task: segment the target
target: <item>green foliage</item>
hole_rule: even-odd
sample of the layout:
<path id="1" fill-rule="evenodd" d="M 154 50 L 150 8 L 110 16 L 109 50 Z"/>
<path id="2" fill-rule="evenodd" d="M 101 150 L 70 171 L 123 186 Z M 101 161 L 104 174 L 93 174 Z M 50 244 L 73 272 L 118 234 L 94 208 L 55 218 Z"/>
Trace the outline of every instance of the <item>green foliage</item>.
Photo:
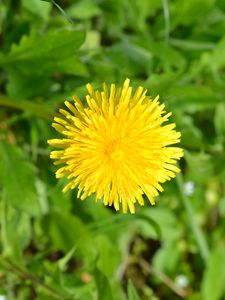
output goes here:
<path id="1" fill-rule="evenodd" d="M 223 263 L 225 259 L 225 248 L 224 244 L 220 243 L 219 243 L 213 250 L 210 258 L 208 262 L 208 267 L 205 272 L 204 275 L 202 283 L 202 295 L 203 299 L 208 300 L 217 300 L 221 299 L 225 289 L 224 285 L 225 279 L 225 269 L 223 265 Z"/>
<path id="2" fill-rule="evenodd" d="M 110 285 L 106 276 L 102 273 L 96 268 L 95 271 L 95 275 L 97 288 L 98 294 L 98 299 L 109 300 L 113 300 L 112 292 L 110 288 Z"/>
<path id="3" fill-rule="evenodd" d="M 0 167 L 1 171 L 0 176 L 0 181 L 3 188 L 2 192 L 5 201 L 10 204 L 22 211 L 24 211 L 31 215 L 36 216 L 40 215 L 40 207 L 35 186 L 35 171 L 34 167 L 27 159 L 21 149 L 1 141 L 0 148 L 0 157 L 1 155 Z"/>
<path id="4" fill-rule="evenodd" d="M 225 6 L 223 0 L 160 1 L 156 0 L 72 0 L 62 1 L 21 0 L 17 1 L 1 1 L 0 6 L 0 214 L 0 295 L 5 295 L 8 300 L 18 299 L 45 300 L 55 299 L 86 300 L 156 300 L 160 299 L 215 300 L 225 299 L 225 270 L 224 266 L 225 256 L 224 236 L 225 232 L 225 149 L 225 87 Z M 123 215 L 105 207 L 92 196 L 83 202 L 76 198 L 76 191 L 62 193 L 63 180 L 57 181 L 54 176 L 55 169 L 50 161 L 47 140 L 56 136 L 51 127 L 52 118 L 64 101 L 74 95 L 85 96 L 85 84 L 89 82 L 98 88 L 104 81 L 120 84 L 126 77 L 130 77 L 134 86 L 144 85 L 153 97 L 159 94 L 167 109 L 173 112 L 173 119 L 182 135 L 181 146 L 185 148 L 185 156 L 180 165 L 182 172 L 178 178 L 164 185 L 165 190 L 157 199 L 155 207 L 141 207 L 135 216 Z"/>
<path id="5" fill-rule="evenodd" d="M 129 280 L 128 285 L 128 296 L 129 300 L 140 300 L 140 299 L 134 286 L 131 280 L 130 282 Z"/>
<path id="6" fill-rule="evenodd" d="M 14 44 L 11 47 L 10 52 L 4 55 L 0 56 L 0 66 L 6 69 L 9 77 L 8 80 L 7 90 L 10 97 L 19 98 L 36 95 L 45 89 L 50 75 L 56 73 L 79 75 L 84 75 L 87 73 L 86 69 L 79 60 L 76 55 L 76 51 L 80 46 L 84 40 L 84 33 L 71 30 L 59 30 L 61 31 L 49 32 L 48 34 L 41 36 L 37 34 L 33 34 L 28 36 L 23 35 L 18 45 Z"/>

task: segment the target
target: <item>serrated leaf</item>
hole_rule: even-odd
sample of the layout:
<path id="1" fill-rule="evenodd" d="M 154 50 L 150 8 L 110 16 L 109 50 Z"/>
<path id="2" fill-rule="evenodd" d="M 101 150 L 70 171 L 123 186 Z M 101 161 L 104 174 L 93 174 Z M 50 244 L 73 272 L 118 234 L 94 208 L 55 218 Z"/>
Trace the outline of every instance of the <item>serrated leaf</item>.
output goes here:
<path id="1" fill-rule="evenodd" d="M 225 246 L 221 241 L 214 249 L 209 259 L 207 267 L 204 273 L 201 289 L 202 296 L 204 300 L 219 300 L 223 294 L 225 290 L 225 269 L 224 265 L 225 257 Z"/>
<path id="2" fill-rule="evenodd" d="M 24 74 L 40 74 L 47 73 L 49 74 L 56 71 L 60 72 L 62 68 L 65 72 L 65 68 L 62 62 L 72 57 L 76 57 L 76 50 L 80 47 L 84 40 L 84 34 L 85 33 L 71 30 L 61 30 L 59 31 L 50 32 L 46 35 L 42 35 L 42 36 L 34 34 L 27 36 L 23 36 L 18 45 L 13 45 L 9 54 L 0 57 L 0 65 L 7 68 L 13 69 L 17 72 L 20 72 Z M 78 68 L 76 74 L 77 74 L 79 69 Z"/>
<path id="3" fill-rule="evenodd" d="M 40 214 L 40 208 L 37 196 L 35 185 L 35 170 L 33 165 L 29 162 L 24 154 L 20 148 L 11 145 L 5 142 L 0 142 L 0 158 L 1 156 L 0 165 L 0 183 L 3 190 L 3 194 L 6 201 L 18 209 L 27 213 L 33 216 L 36 216 Z"/>
<path id="4" fill-rule="evenodd" d="M 133 284 L 131 280 L 129 280 L 128 285 L 128 300 L 140 300 L 140 299 L 136 290 L 136 289 Z"/>

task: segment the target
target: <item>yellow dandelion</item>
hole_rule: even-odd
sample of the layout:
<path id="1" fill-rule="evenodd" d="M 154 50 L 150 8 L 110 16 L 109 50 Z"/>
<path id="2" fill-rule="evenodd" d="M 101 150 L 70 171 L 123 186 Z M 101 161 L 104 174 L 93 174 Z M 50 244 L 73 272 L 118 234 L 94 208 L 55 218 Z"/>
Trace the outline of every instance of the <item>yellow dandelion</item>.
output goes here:
<path id="1" fill-rule="evenodd" d="M 61 139 L 53 139 L 48 141 L 49 145 L 62 149 L 51 152 L 51 158 L 56 160 L 55 165 L 62 164 L 56 173 L 57 179 L 66 176 L 70 181 L 63 190 L 65 192 L 69 189 L 78 188 L 78 197 L 82 200 L 94 193 L 97 200 L 103 199 L 105 205 L 113 206 L 118 211 L 121 203 L 124 214 L 129 209 L 131 213 L 135 213 L 135 202 L 144 205 L 144 195 L 146 195 L 152 205 L 156 203 L 154 199 L 163 189 L 160 184 L 174 177 L 180 170 L 175 164 L 183 155 L 183 149 L 169 146 L 179 142 L 181 134 L 175 131 L 175 123 L 163 125 L 171 114 L 164 111 L 165 105 L 158 102 L 158 96 L 153 100 L 141 86 L 133 93 L 129 85 L 130 80 L 126 79 L 122 88 L 116 88 L 115 84 L 111 84 L 110 91 L 104 83 L 102 92 L 95 91 L 91 85 L 87 83 L 87 89 L 89 93 L 86 97 L 87 105 L 83 105 L 79 98 L 75 96 L 73 104 L 67 101 L 64 102 L 68 110 L 60 109 L 63 118 L 55 117 L 52 126 L 65 137 Z"/>

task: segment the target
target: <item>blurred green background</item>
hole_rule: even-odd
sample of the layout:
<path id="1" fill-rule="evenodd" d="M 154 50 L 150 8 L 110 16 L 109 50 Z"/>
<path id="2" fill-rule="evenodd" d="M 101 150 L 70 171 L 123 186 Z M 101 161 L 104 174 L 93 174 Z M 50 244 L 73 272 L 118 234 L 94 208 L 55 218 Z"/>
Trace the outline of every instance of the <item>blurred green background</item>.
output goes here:
<path id="1" fill-rule="evenodd" d="M 36 0 L 0 0 L 0 222 L 0 300 L 26 299 L 45 300 L 55 299 L 88 300 L 156 300 L 160 299 L 217 300 L 225 299 L 225 82 L 225 0 L 79 0 L 44 1 Z M 94 196 L 83 202 L 76 198 L 76 191 L 62 193 L 64 180 L 56 181 L 54 174 L 55 169 L 49 158 L 50 151 L 46 140 L 57 136 L 51 125 L 52 117 L 65 100 L 76 94 L 82 98 L 85 94 L 85 84 L 89 82 L 99 89 L 103 81 L 121 84 L 127 76 L 134 87 L 141 85 L 148 88 L 150 96 L 160 95 L 160 99 L 173 114 L 172 120 L 182 134 L 181 146 L 185 149 L 185 155 L 180 165 L 183 172 L 176 179 L 164 184 L 165 190 L 157 199 L 156 206 L 147 205 L 138 209 L 137 215 L 124 215 L 95 202 Z"/>

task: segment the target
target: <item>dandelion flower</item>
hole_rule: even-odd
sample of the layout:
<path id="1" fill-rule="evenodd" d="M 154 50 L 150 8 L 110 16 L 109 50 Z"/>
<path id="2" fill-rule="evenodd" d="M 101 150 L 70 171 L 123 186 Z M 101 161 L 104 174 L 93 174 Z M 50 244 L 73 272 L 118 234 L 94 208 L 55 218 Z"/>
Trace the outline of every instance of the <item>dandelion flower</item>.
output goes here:
<path id="1" fill-rule="evenodd" d="M 96 201 L 103 199 L 105 205 L 113 206 L 118 211 L 121 204 L 124 214 L 128 211 L 135 214 L 135 204 L 144 205 L 144 194 L 148 198 L 151 204 L 155 204 L 154 198 L 163 190 L 161 184 L 174 177 L 180 170 L 175 164 L 183 155 L 183 151 L 180 147 L 169 146 L 179 142 L 181 134 L 175 130 L 175 123 L 163 125 L 172 113 L 165 113 L 165 104 L 160 104 L 157 96 L 153 101 L 141 85 L 134 93 L 129 85 L 130 80 L 126 79 L 122 88 L 118 88 L 112 83 L 110 89 L 103 83 L 103 92 L 95 91 L 91 85 L 87 83 L 87 89 L 89 93 L 86 97 L 86 105 L 83 105 L 79 98 L 75 96 L 73 104 L 65 100 L 66 110 L 60 109 L 63 118 L 55 117 L 52 126 L 65 137 L 61 139 L 54 139 L 47 141 L 51 145 L 62 150 L 52 151 L 50 157 L 55 160 L 56 165 L 63 164 L 56 172 L 56 178 L 66 177 L 70 180 L 63 190 L 78 188 L 78 197 L 82 200 L 95 193 Z"/>

